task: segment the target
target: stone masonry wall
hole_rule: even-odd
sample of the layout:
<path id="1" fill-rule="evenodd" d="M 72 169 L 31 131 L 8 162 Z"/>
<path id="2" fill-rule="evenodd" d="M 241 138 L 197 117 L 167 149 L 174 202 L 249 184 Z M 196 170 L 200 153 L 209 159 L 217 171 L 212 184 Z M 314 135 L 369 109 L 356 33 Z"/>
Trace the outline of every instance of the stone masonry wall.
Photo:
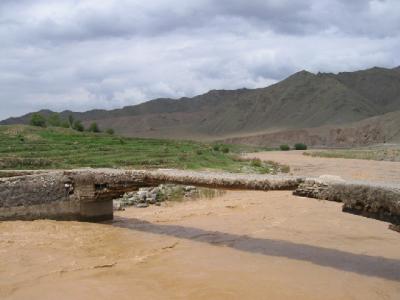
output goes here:
<path id="1" fill-rule="evenodd" d="M 169 169 L 149 171 L 105 169 L 82 169 L 66 171 L 52 171 L 21 176 L 0 178 L 0 220 L 19 219 L 36 219 L 43 218 L 77 220 L 89 220 L 94 221 L 112 219 L 113 215 L 112 199 L 118 198 L 127 192 L 146 186 L 155 186 L 165 183 L 172 183 L 216 188 L 260 190 L 294 190 L 294 194 L 313 198 L 343 202 L 343 211 L 350 212 L 390 222 L 396 225 L 400 225 L 400 191 L 399 187 L 373 183 L 361 182 L 347 182 L 337 177 L 331 176 L 322 176 L 318 178 L 309 178 L 281 175 L 260 175 L 182 171 Z"/>
<path id="2" fill-rule="evenodd" d="M 390 185 L 357 181 L 348 182 L 338 178 L 324 177 L 307 179 L 297 187 L 294 193 L 296 195 L 325 200 L 343 202 L 343 211 L 352 213 L 393 223 L 395 225 L 400 225 L 400 188 L 395 186 Z"/>

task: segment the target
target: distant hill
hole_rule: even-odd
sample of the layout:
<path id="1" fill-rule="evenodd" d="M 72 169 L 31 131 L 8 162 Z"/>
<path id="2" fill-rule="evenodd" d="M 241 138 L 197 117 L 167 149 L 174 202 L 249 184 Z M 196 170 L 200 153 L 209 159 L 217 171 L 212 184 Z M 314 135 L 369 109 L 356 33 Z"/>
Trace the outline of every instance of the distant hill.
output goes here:
<path id="1" fill-rule="evenodd" d="M 95 120 L 102 128 L 112 127 L 118 134 L 134 137 L 148 137 L 206 139 L 218 139 L 230 137 L 251 135 L 310 128 L 327 127 L 334 128 L 391 112 L 400 110 L 400 69 L 371 68 L 367 70 L 335 74 L 327 73 L 314 74 L 306 71 L 296 73 L 282 81 L 269 87 L 257 89 L 213 90 L 205 94 L 191 98 L 171 99 L 156 99 L 141 104 L 108 111 L 104 110 L 93 110 L 81 113 L 65 111 L 60 114 L 66 118 L 70 113 L 87 124 Z M 21 117 L 4 120 L 0 124 L 27 124 L 30 118 L 29 114 Z M 40 112 L 47 116 L 51 111 L 45 110 Z"/>

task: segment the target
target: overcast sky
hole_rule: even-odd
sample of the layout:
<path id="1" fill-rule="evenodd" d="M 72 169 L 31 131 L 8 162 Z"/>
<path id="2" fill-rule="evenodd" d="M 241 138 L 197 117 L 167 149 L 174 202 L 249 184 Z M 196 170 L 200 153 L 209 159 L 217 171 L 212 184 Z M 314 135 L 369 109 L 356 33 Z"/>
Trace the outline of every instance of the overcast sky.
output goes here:
<path id="1" fill-rule="evenodd" d="M 374 66 L 393 67 L 400 65 L 400 0 L 189 0 L 101 0 L 0 0 L 0 119 L 44 108 L 60 111 L 67 109 L 82 111 L 93 108 L 115 108 L 139 103 L 153 98 L 191 96 L 215 89 L 253 88 L 267 86 L 299 70 L 331 72 L 350 71 Z"/>

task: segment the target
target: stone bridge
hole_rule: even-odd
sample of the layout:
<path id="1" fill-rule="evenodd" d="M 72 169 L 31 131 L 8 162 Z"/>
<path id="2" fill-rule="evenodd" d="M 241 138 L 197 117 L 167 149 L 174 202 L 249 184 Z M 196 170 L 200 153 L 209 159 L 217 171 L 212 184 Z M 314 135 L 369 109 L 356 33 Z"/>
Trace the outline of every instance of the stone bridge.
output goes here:
<path id="1" fill-rule="evenodd" d="M 44 219 L 94 221 L 113 219 L 113 209 L 112 200 L 119 197 L 126 192 L 135 190 L 140 187 L 157 185 L 163 183 L 171 183 L 228 189 L 271 190 L 293 190 L 296 195 L 333 201 L 344 202 L 342 210 L 393 223 L 395 227 L 400 225 L 400 189 L 396 185 L 361 182 L 347 182 L 331 176 L 322 176 L 318 178 L 308 178 L 293 176 L 220 173 L 185 171 L 167 169 L 147 171 L 141 170 L 101 169 L 79 169 L 75 170 L 43 171 L 0 171 L 0 220 L 23 220 Z"/>

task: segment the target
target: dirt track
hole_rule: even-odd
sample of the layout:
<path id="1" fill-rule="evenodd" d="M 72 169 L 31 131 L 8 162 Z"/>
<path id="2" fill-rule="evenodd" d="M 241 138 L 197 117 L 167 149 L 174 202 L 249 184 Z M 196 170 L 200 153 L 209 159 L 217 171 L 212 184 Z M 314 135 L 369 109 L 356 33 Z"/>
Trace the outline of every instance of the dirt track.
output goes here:
<path id="1" fill-rule="evenodd" d="M 348 159 L 336 158 L 324 158 L 307 156 L 303 155 L 303 151 L 290 151 L 286 152 L 282 151 L 272 151 L 270 152 L 263 152 L 246 154 L 246 157 L 251 158 L 259 158 L 263 160 L 271 160 L 283 164 L 289 165 L 293 175 L 318 176 L 327 174 L 340 176 L 345 179 L 363 180 L 374 181 L 400 183 L 400 162 L 377 161 L 367 160 Z"/>

